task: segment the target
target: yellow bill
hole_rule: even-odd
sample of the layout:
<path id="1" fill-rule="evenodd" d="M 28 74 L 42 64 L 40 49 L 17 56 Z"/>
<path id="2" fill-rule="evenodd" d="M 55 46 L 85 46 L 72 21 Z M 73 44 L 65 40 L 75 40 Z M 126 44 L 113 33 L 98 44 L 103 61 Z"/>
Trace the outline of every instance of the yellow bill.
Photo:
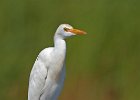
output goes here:
<path id="1" fill-rule="evenodd" d="M 88 34 L 86 32 L 78 29 L 69 29 L 68 31 L 77 35 L 81 35 Z"/>

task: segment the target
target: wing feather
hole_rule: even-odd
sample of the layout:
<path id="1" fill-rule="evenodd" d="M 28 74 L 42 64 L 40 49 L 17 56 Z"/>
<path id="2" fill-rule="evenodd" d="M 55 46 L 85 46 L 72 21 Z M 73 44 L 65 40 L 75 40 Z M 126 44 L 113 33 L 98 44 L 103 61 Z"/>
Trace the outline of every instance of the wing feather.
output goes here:
<path id="1" fill-rule="evenodd" d="M 37 58 L 33 66 L 32 70 L 30 74 L 29 82 L 28 95 L 28 100 L 39 100 L 40 97 L 42 93 L 41 93 L 43 88 L 44 88 L 47 77 L 48 72 L 48 68 L 46 64 L 47 60 L 48 59 L 43 59 L 48 57 L 46 56 L 50 56 L 48 54 L 50 50 L 48 47 L 47 49 L 45 49 L 42 51 L 41 52 Z"/>

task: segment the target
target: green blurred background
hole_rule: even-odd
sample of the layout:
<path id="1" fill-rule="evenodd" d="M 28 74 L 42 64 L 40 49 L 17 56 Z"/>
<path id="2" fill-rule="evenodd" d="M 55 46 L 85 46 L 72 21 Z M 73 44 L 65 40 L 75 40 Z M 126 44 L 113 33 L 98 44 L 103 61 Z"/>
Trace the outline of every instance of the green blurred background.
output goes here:
<path id="1" fill-rule="evenodd" d="M 67 74 L 64 87 L 59 100 L 140 100 L 140 32 L 140 0 L 68 0 L 4 0 L 0 0 L 0 100 L 27 100 L 28 78 L 33 64 L 39 52 L 43 49 L 49 46 L 53 46 L 53 36 L 56 29 L 60 24 L 64 23 L 68 23 L 77 28 L 85 30 L 88 34 L 84 36 L 78 36 L 68 39 L 67 40 L 67 55 L 66 60 L 67 70 Z"/>

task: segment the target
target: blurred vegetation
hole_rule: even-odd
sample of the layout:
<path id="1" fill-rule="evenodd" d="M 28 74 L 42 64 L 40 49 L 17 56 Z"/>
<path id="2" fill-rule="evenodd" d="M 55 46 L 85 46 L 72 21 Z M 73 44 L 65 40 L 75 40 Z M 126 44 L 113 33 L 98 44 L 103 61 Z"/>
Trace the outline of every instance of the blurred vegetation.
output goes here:
<path id="1" fill-rule="evenodd" d="M 68 23 L 77 28 L 85 30 L 88 34 L 85 36 L 78 36 L 68 39 L 67 40 L 67 58 L 66 62 L 67 68 L 67 76 L 65 81 L 65 85 L 60 97 L 59 100 L 139 100 L 140 98 L 140 53 L 140 0 L 68 0 L 1 0 L 0 3 L 0 64 L 0 100 L 27 100 L 28 79 L 30 71 L 35 60 L 39 52 L 43 49 L 49 46 L 53 46 L 53 36 L 55 31 L 59 24 L 64 23 Z"/>

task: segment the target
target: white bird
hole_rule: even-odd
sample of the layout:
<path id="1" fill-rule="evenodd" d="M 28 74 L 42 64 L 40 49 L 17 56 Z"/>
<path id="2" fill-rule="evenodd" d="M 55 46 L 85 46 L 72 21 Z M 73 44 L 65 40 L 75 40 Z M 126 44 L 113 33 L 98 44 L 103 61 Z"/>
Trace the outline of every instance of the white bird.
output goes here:
<path id="1" fill-rule="evenodd" d="M 63 84 L 65 77 L 65 63 L 66 47 L 66 43 L 64 39 L 71 36 L 75 35 L 79 35 L 86 34 L 86 32 L 76 29 L 74 29 L 71 25 L 67 24 L 61 24 L 57 29 L 54 36 L 54 47 L 45 48 L 45 49 L 40 52 L 35 62 L 31 71 L 29 81 L 28 96 L 28 100 L 57 100 L 58 97 L 60 93 L 63 86 Z"/>

